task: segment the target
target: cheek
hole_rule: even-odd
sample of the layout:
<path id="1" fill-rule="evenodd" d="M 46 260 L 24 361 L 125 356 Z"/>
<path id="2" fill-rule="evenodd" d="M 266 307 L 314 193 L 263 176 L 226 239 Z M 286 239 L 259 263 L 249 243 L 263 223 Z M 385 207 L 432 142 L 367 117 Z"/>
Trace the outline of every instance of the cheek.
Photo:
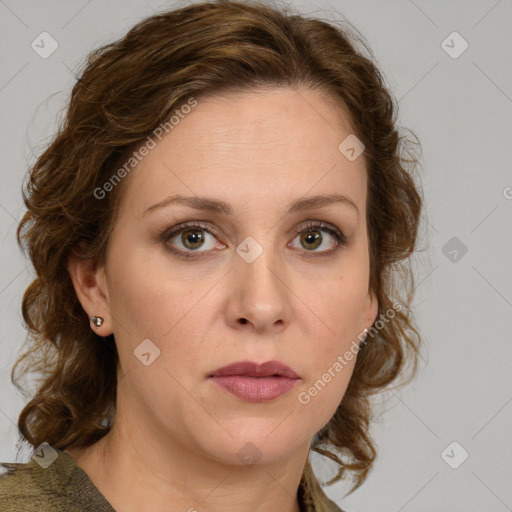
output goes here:
<path id="1" fill-rule="evenodd" d="M 367 274 L 364 270 L 351 267 L 345 271 L 341 271 L 326 278 L 318 288 L 316 294 L 312 295 L 310 289 L 305 288 L 298 293 L 303 299 L 309 309 L 317 315 L 314 321 L 317 326 L 317 333 L 311 331 L 312 339 L 318 340 L 315 344 L 320 343 L 323 354 L 342 349 L 345 343 L 359 334 L 364 327 L 361 322 L 362 314 L 367 306 Z"/>
<path id="2" fill-rule="evenodd" d="M 186 314 L 187 297 L 191 295 L 192 290 L 190 284 L 174 272 L 171 259 L 165 259 L 163 252 L 155 248 L 137 247 L 119 244 L 117 250 L 111 254 L 110 264 L 111 282 L 108 286 L 112 292 L 111 299 L 112 313 L 119 324 L 134 337 L 154 335 L 158 337 L 162 336 L 171 329 L 177 318 L 182 317 Z"/>
<path id="3" fill-rule="evenodd" d="M 304 349 L 304 360 L 309 362 L 309 369 L 306 381 L 301 389 L 304 393 L 298 399 L 304 406 L 316 408 L 319 414 L 334 414 L 344 394 L 352 375 L 356 360 L 360 341 L 358 338 L 363 328 L 361 324 L 362 312 L 366 303 L 367 292 L 365 279 L 360 278 L 366 274 L 362 273 L 342 276 L 334 280 L 330 280 L 327 286 L 322 287 L 322 293 L 317 295 L 314 300 L 309 296 L 308 305 L 319 317 L 312 316 Z"/>
<path id="4" fill-rule="evenodd" d="M 355 363 L 355 355 L 351 361 L 345 361 L 344 365 L 335 359 L 327 366 L 322 368 L 315 378 L 305 384 L 298 394 L 297 398 L 299 406 L 299 417 L 309 417 L 311 422 L 310 428 L 315 433 L 325 426 L 335 413 L 341 402 L 345 393 L 351 377 Z"/>
<path id="5" fill-rule="evenodd" d="M 208 316 L 208 296 L 204 297 L 218 279 L 214 276 L 202 275 L 196 271 L 177 271 L 170 258 L 166 259 L 157 251 L 140 250 L 126 251 L 127 256 L 121 258 L 121 252 L 116 260 L 112 259 L 111 303 L 114 320 L 114 332 L 120 356 L 123 360 L 125 369 L 139 367 L 139 362 L 134 358 L 134 354 L 143 340 L 150 339 L 160 352 L 155 362 L 155 367 L 163 366 L 173 373 L 183 373 L 185 368 L 189 369 L 185 380 L 189 379 L 190 370 L 198 367 L 198 352 L 207 357 L 209 348 L 205 343 L 208 339 L 208 331 L 211 327 L 211 320 Z"/>

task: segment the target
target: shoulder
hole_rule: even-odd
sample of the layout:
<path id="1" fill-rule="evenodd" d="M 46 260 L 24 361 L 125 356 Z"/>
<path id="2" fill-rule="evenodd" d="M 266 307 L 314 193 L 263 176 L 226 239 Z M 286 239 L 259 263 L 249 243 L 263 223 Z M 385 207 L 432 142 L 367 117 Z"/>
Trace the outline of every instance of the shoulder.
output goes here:
<path id="1" fill-rule="evenodd" d="M 41 502 L 45 495 L 44 490 L 39 487 L 34 476 L 34 468 L 31 463 L 0 463 L 0 510 L 7 512 L 29 511 L 44 510 Z"/>
<path id="2" fill-rule="evenodd" d="M 73 502 L 70 498 L 70 481 L 73 475 L 73 468 L 58 449 L 52 456 L 57 455 L 55 459 L 50 461 L 48 457 L 51 453 L 47 450 L 40 454 L 41 461 L 35 460 L 37 453 L 26 463 L 0 463 L 0 511 L 5 512 L 58 512 L 62 511 L 71 512 L 83 510 L 74 506 Z"/>

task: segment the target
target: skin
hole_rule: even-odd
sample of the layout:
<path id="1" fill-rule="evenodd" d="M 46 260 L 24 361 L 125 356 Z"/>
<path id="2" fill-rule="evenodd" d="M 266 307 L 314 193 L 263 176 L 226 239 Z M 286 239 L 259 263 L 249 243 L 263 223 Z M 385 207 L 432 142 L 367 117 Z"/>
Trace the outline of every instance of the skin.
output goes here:
<path id="1" fill-rule="evenodd" d="M 124 179 L 120 209 L 104 266 L 70 260 L 69 267 L 78 298 L 87 314 L 105 317 L 102 327 L 91 326 L 101 337 L 114 333 L 120 361 L 116 419 L 110 434 L 86 450 L 67 450 L 117 511 L 218 511 L 299 512 L 296 494 L 312 438 L 332 417 L 346 390 L 356 360 L 355 356 L 307 405 L 300 403 L 297 396 L 311 387 L 376 319 L 379 304 L 368 290 L 369 274 L 368 236 L 365 217 L 367 180 L 364 156 L 350 162 L 337 147 L 352 132 L 348 123 L 341 121 L 342 108 L 320 92 L 302 88 L 271 88 L 199 99 L 197 106 Z M 269 403 L 252 403 L 241 400 L 208 380 L 208 375 L 220 367 L 239 360 L 266 361 L 273 358 L 289 365 L 301 378 L 295 388 Z M 230 202 L 235 212 L 232 217 L 175 204 L 143 214 L 144 210 L 174 194 L 205 196 Z M 287 204 L 306 195 L 341 193 L 351 198 L 359 210 L 338 203 L 285 216 Z M 202 231 L 204 244 L 195 250 L 175 234 L 166 243 L 159 233 L 187 221 L 202 221 L 218 232 Z M 309 221 L 323 221 L 340 229 L 349 243 L 328 254 L 337 241 L 328 231 L 316 228 L 323 242 L 317 246 L 296 231 Z M 250 264 L 235 251 L 248 235 L 254 238 L 264 251 Z M 160 356 L 146 367 L 133 352 L 147 338 L 160 349 Z M 258 449 L 260 460 L 249 467 L 236 455 L 249 441 Z M 187 261 L 169 252 L 169 247 L 194 253 L 201 252 L 205 257 Z"/>

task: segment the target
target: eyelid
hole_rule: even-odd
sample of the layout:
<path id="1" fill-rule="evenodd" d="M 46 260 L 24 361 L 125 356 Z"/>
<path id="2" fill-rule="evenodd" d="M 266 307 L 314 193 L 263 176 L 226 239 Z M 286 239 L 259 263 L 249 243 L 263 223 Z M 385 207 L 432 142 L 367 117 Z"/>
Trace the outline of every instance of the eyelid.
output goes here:
<path id="1" fill-rule="evenodd" d="M 218 240 L 223 238 L 218 232 L 213 225 L 207 222 L 197 221 L 185 221 L 163 231 L 159 237 L 161 241 L 168 251 L 179 258 L 191 261 L 206 257 L 213 250 L 203 251 L 187 251 L 175 248 L 168 244 L 169 240 L 181 232 L 187 229 L 195 229 L 207 231 Z M 225 245 L 223 241 L 221 245 Z"/>
<path id="2" fill-rule="evenodd" d="M 163 237 L 167 237 L 184 229 L 196 227 L 210 232 L 220 238 L 223 236 L 217 230 L 214 225 L 208 222 L 198 221 L 185 221 L 165 230 L 164 230 L 161 236 Z M 347 238 L 343 231 L 333 224 L 324 221 L 316 220 L 309 220 L 301 223 L 293 232 L 298 234 L 309 228 L 318 228 L 327 229 L 340 234 L 343 238 Z"/>
<path id="3" fill-rule="evenodd" d="M 327 222 L 316 220 L 308 220 L 300 224 L 294 231 L 295 235 L 298 235 L 309 229 L 318 229 L 328 231 L 335 239 L 335 243 L 334 248 L 326 251 L 303 251 L 306 253 L 311 252 L 307 257 L 317 257 L 328 256 L 334 253 L 342 247 L 348 245 L 349 241 L 343 231 L 334 225 Z M 160 236 L 161 241 L 166 244 L 171 238 L 182 231 L 195 228 L 206 231 L 213 235 L 218 239 L 223 239 L 213 224 L 201 221 L 185 221 L 163 231 Z M 171 252 L 186 259 L 194 259 L 201 258 L 211 252 L 210 250 L 206 251 L 184 251 L 180 249 L 174 249 L 168 248 Z"/>
<path id="4" fill-rule="evenodd" d="M 309 220 L 299 225 L 299 226 L 296 230 L 296 234 L 303 232 L 304 230 L 318 228 L 325 229 L 341 235 L 345 238 L 344 233 L 338 228 L 334 225 L 324 221 L 314 220 Z"/>
<path id="5" fill-rule="evenodd" d="M 168 229 L 164 230 L 160 237 L 165 240 L 167 240 L 174 235 L 186 229 L 191 229 L 193 228 L 202 229 L 209 232 L 219 238 L 223 237 L 215 228 L 213 225 L 207 222 L 197 221 L 189 221 L 180 223 Z"/>
<path id="6" fill-rule="evenodd" d="M 330 250 L 317 252 L 315 251 L 305 251 L 309 256 L 307 257 L 318 257 L 331 255 L 341 247 L 349 245 L 349 238 L 345 235 L 343 231 L 334 225 L 323 221 L 312 221 L 310 220 L 300 225 L 296 230 L 296 234 L 298 235 L 309 229 L 313 230 L 318 229 L 327 231 L 335 238 L 336 242 L 334 248 Z"/>

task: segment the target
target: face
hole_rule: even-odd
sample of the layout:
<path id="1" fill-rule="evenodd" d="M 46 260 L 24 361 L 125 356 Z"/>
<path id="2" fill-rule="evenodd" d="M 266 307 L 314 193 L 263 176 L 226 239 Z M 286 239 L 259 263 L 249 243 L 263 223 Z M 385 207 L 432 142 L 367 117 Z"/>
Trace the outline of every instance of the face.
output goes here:
<path id="1" fill-rule="evenodd" d="M 263 462 L 278 461 L 309 441 L 332 417 L 346 390 L 357 357 L 345 357 L 365 327 L 370 327 L 377 313 L 377 304 L 369 293 L 369 259 L 365 212 L 367 180 L 363 155 L 351 162 L 337 147 L 351 132 L 350 125 L 340 123 L 341 109 L 318 92 L 305 89 L 277 88 L 202 99 L 156 146 L 125 179 L 120 207 L 105 266 L 98 270 L 97 279 L 107 317 L 101 335 L 113 332 L 120 358 L 119 406 L 133 436 L 151 435 L 212 459 L 239 464 L 244 450 L 253 450 Z M 288 365 L 299 377 L 287 392 L 267 401 L 253 402 L 232 394 L 209 377 L 216 369 L 237 361 L 265 362 L 273 359 Z M 164 202 L 177 195 L 223 202 L 231 211 L 195 208 L 187 201 Z M 329 203 L 305 202 L 302 208 L 289 208 L 298 200 L 336 194 L 349 200 Z"/>

